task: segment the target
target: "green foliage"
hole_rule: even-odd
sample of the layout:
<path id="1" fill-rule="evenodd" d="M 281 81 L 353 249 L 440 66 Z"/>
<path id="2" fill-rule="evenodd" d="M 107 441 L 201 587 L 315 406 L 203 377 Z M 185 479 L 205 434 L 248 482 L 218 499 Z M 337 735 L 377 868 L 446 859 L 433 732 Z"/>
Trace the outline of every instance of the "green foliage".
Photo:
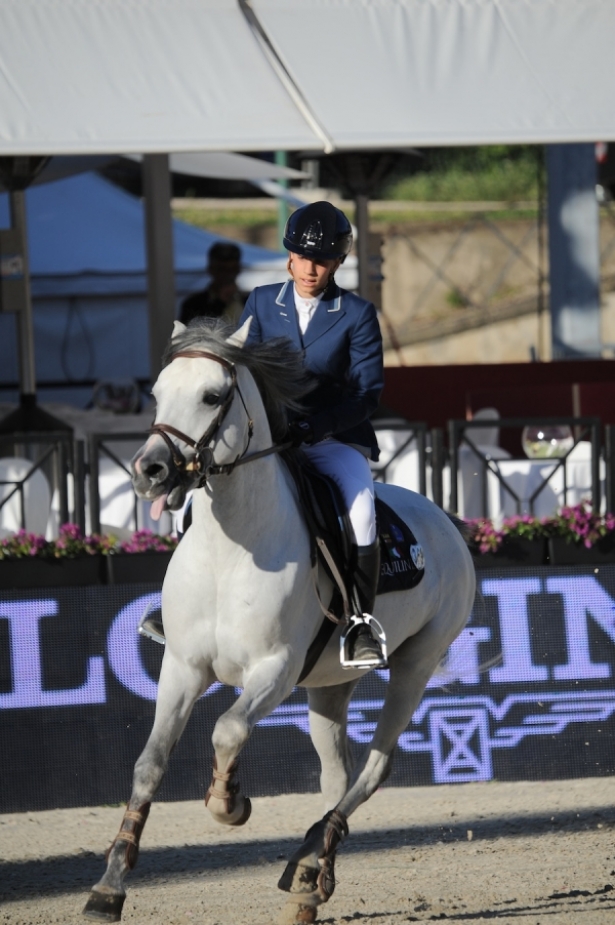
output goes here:
<path id="1" fill-rule="evenodd" d="M 446 295 L 446 302 L 454 308 L 465 308 L 470 304 L 468 298 L 461 292 L 457 289 L 450 289 Z"/>
<path id="2" fill-rule="evenodd" d="M 400 201 L 500 201 L 505 202 L 524 201 L 536 199 L 538 194 L 538 178 L 542 163 L 540 149 L 530 146 L 485 146 L 461 148 L 442 148 L 428 150 L 417 172 L 410 176 L 394 177 L 387 185 L 383 193 L 383 198 Z"/>

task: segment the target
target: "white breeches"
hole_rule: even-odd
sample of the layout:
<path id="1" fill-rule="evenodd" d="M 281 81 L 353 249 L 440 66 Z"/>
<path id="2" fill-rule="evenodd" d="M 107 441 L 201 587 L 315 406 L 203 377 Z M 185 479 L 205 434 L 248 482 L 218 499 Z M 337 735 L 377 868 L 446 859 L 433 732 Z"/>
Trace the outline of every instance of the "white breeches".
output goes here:
<path id="1" fill-rule="evenodd" d="M 303 445 L 302 448 L 317 470 L 332 478 L 340 489 L 346 504 L 358 546 L 366 546 L 372 544 L 376 538 L 376 533 L 373 477 L 367 460 L 357 449 L 330 438 L 311 446 Z"/>

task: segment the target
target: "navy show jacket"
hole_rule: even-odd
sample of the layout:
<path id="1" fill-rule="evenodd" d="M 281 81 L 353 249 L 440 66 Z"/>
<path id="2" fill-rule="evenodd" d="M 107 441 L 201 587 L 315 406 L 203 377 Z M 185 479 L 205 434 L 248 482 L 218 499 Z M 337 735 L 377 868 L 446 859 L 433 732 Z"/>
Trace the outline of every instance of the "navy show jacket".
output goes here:
<path id="1" fill-rule="evenodd" d="M 374 430 L 368 418 L 376 409 L 384 383 L 382 338 L 374 304 L 332 284 L 325 292 L 302 336 L 295 306 L 293 281 L 289 282 L 258 287 L 249 296 L 240 321 L 240 326 L 252 315 L 248 342 L 260 342 L 276 337 L 286 336 L 303 354 L 305 366 L 316 379 L 318 386 L 301 401 L 307 410 L 303 417 L 308 419 L 313 429 L 316 442 L 331 436 L 344 443 L 363 448 L 373 460 L 378 460 L 379 450 Z"/>

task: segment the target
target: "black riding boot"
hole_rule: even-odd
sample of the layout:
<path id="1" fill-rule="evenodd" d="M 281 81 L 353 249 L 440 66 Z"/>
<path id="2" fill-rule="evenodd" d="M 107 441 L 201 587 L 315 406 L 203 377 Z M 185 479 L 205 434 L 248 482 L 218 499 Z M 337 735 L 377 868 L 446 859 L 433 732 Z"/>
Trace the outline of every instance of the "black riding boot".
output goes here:
<path id="1" fill-rule="evenodd" d="M 372 545 L 357 547 L 357 553 L 354 580 L 360 609 L 359 618 L 364 614 L 372 616 L 380 572 L 380 546 L 378 539 Z M 353 662 L 366 662 L 366 667 L 386 667 L 386 660 L 379 640 L 368 623 L 362 623 L 351 626 L 347 636 L 347 660 Z"/>

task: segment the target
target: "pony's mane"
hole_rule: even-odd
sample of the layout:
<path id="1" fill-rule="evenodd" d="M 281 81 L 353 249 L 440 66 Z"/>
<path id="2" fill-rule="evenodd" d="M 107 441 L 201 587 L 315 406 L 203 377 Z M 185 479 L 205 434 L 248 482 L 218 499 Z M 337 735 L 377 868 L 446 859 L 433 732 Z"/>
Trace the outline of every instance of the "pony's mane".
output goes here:
<path id="1" fill-rule="evenodd" d="M 283 442 L 287 429 L 287 409 L 302 410 L 300 399 L 315 388 L 315 383 L 305 369 L 301 354 L 287 338 L 274 338 L 261 343 L 253 343 L 241 348 L 227 341 L 233 330 L 223 319 L 197 318 L 183 331 L 172 337 L 168 344 L 163 357 L 163 366 L 167 366 L 177 352 L 190 349 L 203 349 L 234 364 L 245 366 L 254 378 L 262 398 L 274 442 Z"/>

